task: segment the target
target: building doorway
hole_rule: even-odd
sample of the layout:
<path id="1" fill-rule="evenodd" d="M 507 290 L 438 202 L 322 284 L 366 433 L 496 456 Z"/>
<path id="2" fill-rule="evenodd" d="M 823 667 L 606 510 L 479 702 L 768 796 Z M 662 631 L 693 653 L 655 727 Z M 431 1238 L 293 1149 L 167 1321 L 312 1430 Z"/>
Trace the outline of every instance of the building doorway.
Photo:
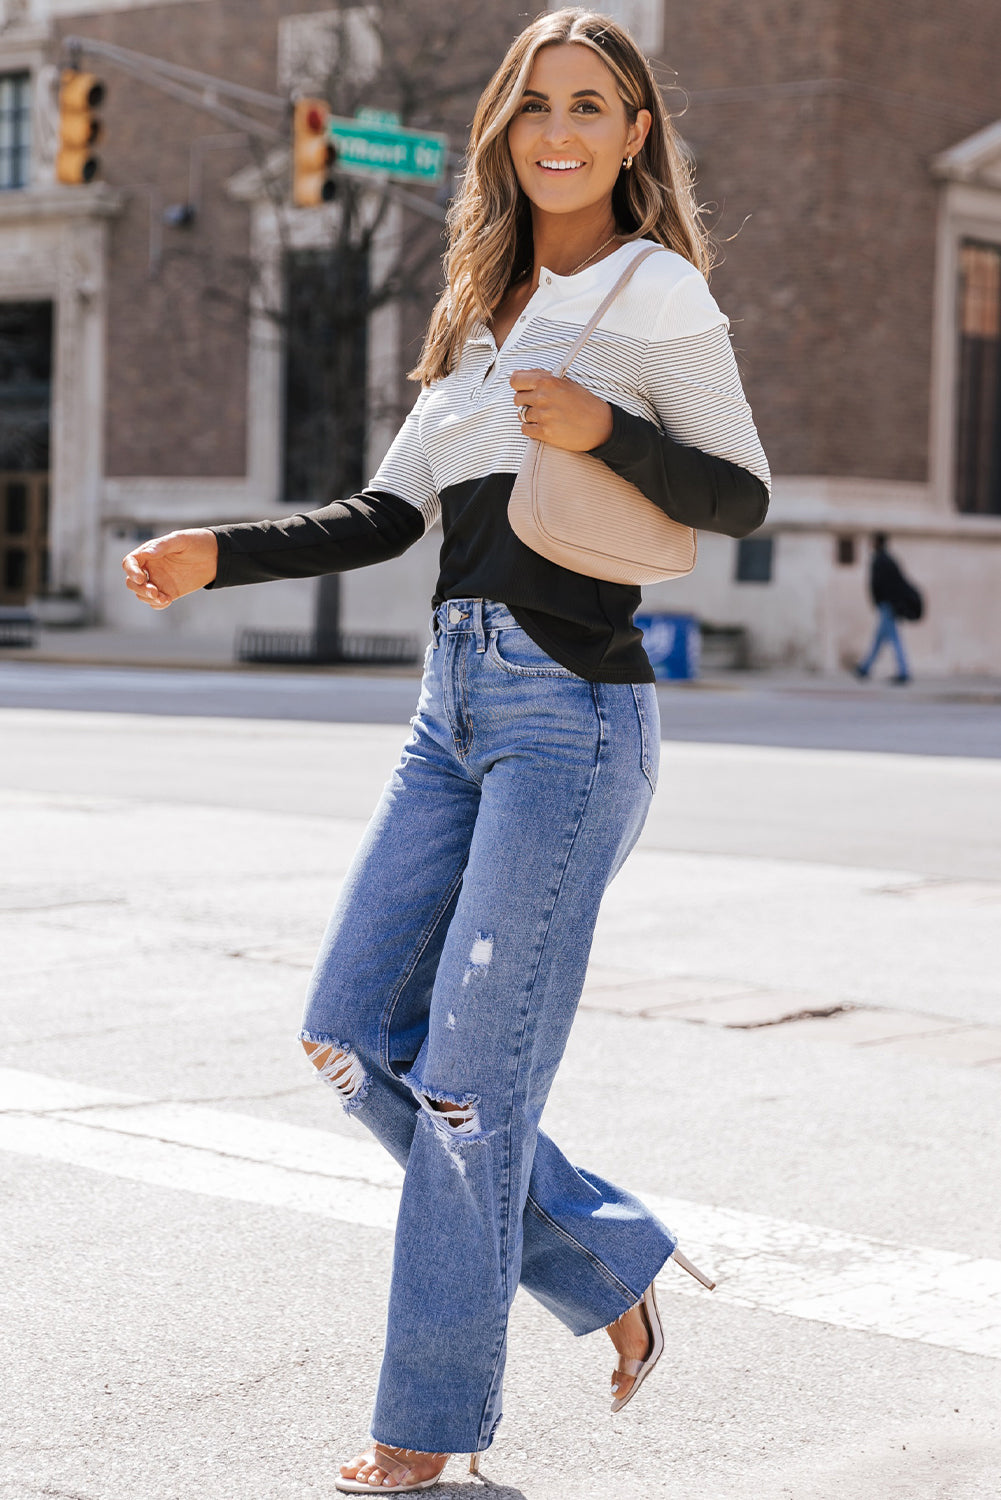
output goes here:
<path id="1" fill-rule="evenodd" d="M 53 312 L 51 302 L 0 303 L 0 604 L 17 605 L 46 590 L 49 576 L 48 526 Z"/>

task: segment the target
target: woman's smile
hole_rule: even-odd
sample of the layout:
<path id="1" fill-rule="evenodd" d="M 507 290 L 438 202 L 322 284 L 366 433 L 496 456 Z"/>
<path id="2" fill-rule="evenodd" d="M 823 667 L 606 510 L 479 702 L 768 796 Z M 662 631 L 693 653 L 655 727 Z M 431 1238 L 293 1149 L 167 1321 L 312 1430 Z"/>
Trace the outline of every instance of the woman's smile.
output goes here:
<path id="1" fill-rule="evenodd" d="M 545 158 L 535 163 L 539 168 L 548 173 L 568 173 L 578 171 L 586 165 L 583 160 L 579 159 L 562 160 L 557 158 Z"/>

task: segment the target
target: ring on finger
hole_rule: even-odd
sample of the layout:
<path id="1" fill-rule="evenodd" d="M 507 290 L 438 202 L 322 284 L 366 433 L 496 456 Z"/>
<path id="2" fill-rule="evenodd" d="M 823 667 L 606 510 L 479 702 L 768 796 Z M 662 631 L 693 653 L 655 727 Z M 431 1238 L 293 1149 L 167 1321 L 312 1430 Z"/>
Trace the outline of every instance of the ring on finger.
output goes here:
<path id="1" fill-rule="evenodd" d="M 528 423 L 528 414 L 531 408 L 527 405 L 520 405 L 517 409 L 520 423 Z"/>

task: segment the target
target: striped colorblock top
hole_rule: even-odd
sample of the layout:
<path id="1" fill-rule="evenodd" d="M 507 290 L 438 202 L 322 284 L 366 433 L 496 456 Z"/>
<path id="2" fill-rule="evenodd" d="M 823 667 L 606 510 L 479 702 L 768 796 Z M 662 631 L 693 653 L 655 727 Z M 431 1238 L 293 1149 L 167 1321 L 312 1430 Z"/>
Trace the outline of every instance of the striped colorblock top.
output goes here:
<path id="1" fill-rule="evenodd" d="M 515 538 L 507 521 L 507 501 L 528 441 L 521 432 L 509 379 L 516 370 L 558 371 L 567 350 L 626 264 L 649 242 L 631 240 L 596 265 L 568 277 L 542 269 L 539 286 L 500 349 L 482 324 L 475 329 L 451 374 L 422 391 L 371 483 L 359 496 L 283 520 L 216 528 L 221 556 L 215 586 L 347 570 L 398 555 L 440 519 L 444 530 L 434 605 L 450 598 L 489 598 L 504 603 L 530 636 L 559 663 L 591 681 L 648 682 L 653 676 L 632 617 L 641 600 L 639 589 L 584 577 L 544 560 Z M 728 323 L 698 270 L 676 253 L 664 250 L 642 263 L 571 365 L 567 375 L 612 405 L 613 436 L 592 453 L 633 483 L 672 518 L 698 528 L 741 537 L 760 525 L 768 505 L 770 477 L 729 342 Z"/>

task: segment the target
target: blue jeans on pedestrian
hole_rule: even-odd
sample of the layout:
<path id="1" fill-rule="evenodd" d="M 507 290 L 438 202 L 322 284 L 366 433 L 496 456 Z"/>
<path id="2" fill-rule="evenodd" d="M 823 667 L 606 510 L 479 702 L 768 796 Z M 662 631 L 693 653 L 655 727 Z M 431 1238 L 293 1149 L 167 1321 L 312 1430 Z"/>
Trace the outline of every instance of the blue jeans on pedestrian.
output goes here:
<path id="1" fill-rule="evenodd" d="M 889 644 L 895 652 L 899 677 L 906 678 L 910 675 L 893 605 L 887 603 L 883 603 L 878 606 L 878 619 L 875 634 L 868 654 L 859 664 L 859 671 L 868 674 L 883 646 Z"/>
<path id="2" fill-rule="evenodd" d="M 488 1447 L 499 1420 L 509 1312 L 518 1281 L 577 1335 L 600 1329 L 637 1302 L 675 1248 L 675 1237 L 632 1195 L 569 1162 L 537 1126 L 579 1002 L 601 896 L 640 834 L 654 789 L 659 755 L 659 717 L 653 685 L 588 683 L 541 651 L 499 602 L 452 600 L 437 609 L 413 728 L 348 873 L 313 972 L 301 1037 L 330 1047 L 337 1066 L 322 1069 L 356 1119 L 365 1124 L 406 1169 L 393 1258 L 386 1342 L 372 1426 L 375 1440 L 427 1452 L 473 1452 Z"/>

